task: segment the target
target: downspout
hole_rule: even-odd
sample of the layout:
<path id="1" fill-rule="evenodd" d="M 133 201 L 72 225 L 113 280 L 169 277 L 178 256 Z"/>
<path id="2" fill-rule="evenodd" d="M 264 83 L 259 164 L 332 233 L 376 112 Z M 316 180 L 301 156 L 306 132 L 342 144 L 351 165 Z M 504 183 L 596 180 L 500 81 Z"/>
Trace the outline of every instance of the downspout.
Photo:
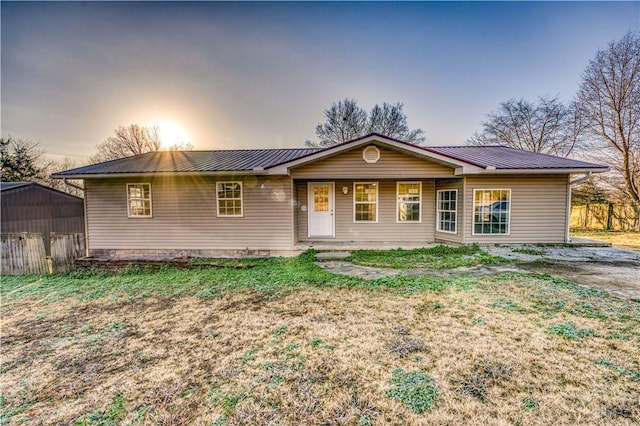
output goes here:
<path id="1" fill-rule="evenodd" d="M 571 175 L 568 176 L 567 185 L 567 190 L 566 213 L 565 236 L 565 242 L 567 243 L 571 242 L 570 235 L 571 206 L 571 186 L 578 183 L 582 182 L 592 176 L 592 172 L 587 172 L 587 174 L 581 177 L 577 178 L 573 180 L 570 179 Z"/>
<path id="2" fill-rule="evenodd" d="M 75 184 L 68 182 L 67 178 L 63 178 L 63 180 L 64 184 L 68 186 L 84 192 L 84 188 Z"/>
<path id="3" fill-rule="evenodd" d="M 571 185 L 582 182 L 583 181 L 591 177 L 592 176 L 592 172 L 587 172 L 587 174 L 586 175 L 575 179 L 571 181 L 570 182 Z"/>
<path id="4" fill-rule="evenodd" d="M 84 228 L 85 252 L 84 254 L 87 258 L 89 251 L 88 225 L 87 207 L 86 198 L 86 193 L 85 193 L 83 205 L 84 211 Z M 70 187 L 74 188 L 83 192 L 84 194 L 84 188 L 78 185 L 68 182 L 67 178 L 63 178 L 64 184 Z"/>

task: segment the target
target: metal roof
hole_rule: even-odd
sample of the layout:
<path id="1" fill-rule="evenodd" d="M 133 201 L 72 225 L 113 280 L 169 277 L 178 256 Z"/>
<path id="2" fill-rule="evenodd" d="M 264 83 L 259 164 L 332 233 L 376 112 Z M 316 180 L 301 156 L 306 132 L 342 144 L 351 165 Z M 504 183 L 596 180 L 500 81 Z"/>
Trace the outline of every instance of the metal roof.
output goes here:
<path id="1" fill-rule="evenodd" d="M 171 173 L 200 172 L 225 172 L 252 171 L 265 169 L 277 164 L 285 163 L 318 151 L 318 148 L 304 148 L 300 149 L 277 149 L 243 150 L 191 151 L 167 151 L 148 153 L 77 168 L 53 174 L 54 177 L 66 177 L 76 175 L 93 175 L 129 173 Z"/>
<path id="2" fill-rule="evenodd" d="M 73 195 L 68 193 L 37 182 L 31 181 L 24 182 L 0 182 L 0 191 L 10 191 L 16 189 L 22 188 L 21 193 L 23 189 L 29 191 L 38 190 L 42 190 L 55 193 L 66 197 L 70 197 L 74 199 L 79 200 L 83 202 L 83 198 Z"/>
<path id="3" fill-rule="evenodd" d="M 498 170 L 521 169 L 531 169 L 535 170 L 546 169 L 583 169 L 587 168 L 608 169 L 604 166 L 587 162 L 517 149 L 505 146 L 446 146 L 442 147 L 425 147 L 426 150 L 440 154 L 450 158 L 466 162 L 483 168 L 494 167 Z"/>
<path id="4" fill-rule="evenodd" d="M 30 185 L 34 182 L 0 182 L 0 191 L 8 190 L 24 186 Z"/>
<path id="5" fill-rule="evenodd" d="M 452 146 L 430 147 L 413 145 L 377 134 L 371 134 L 339 145 L 323 148 L 232 150 L 197 151 L 164 151 L 148 153 L 81 167 L 53 174 L 54 178 L 104 176 L 113 175 L 159 173 L 196 173 L 261 172 L 273 167 L 286 164 L 313 154 L 319 154 L 321 159 L 324 151 L 329 155 L 336 154 L 336 148 L 346 150 L 366 139 L 374 137 L 376 142 L 400 148 L 405 145 L 419 154 L 423 153 L 426 158 L 436 155 L 490 170 L 556 170 L 561 171 L 590 169 L 594 171 L 608 171 L 606 166 L 501 146 Z"/>

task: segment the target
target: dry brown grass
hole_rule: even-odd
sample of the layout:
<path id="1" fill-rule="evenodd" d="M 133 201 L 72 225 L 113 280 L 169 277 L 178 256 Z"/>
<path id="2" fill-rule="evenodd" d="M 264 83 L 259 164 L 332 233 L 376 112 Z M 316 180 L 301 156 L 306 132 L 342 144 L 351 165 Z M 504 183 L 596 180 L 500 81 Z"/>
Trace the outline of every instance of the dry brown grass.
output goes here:
<path id="1" fill-rule="evenodd" d="M 596 240 L 603 241 L 610 243 L 615 247 L 619 247 L 636 251 L 640 251 L 640 232 L 624 231 L 585 231 L 573 230 L 571 233 L 572 236 Z"/>
<path id="2" fill-rule="evenodd" d="M 640 305 L 612 298 L 586 309 L 600 297 L 576 294 L 573 290 L 549 287 L 551 283 L 530 278 L 484 280 L 477 288 L 402 295 L 386 290 L 305 288 L 278 298 L 254 292 L 239 292 L 214 299 L 185 296 L 117 300 L 105 298 L 85 301 L 69 299 L 53 303 L 44 300 L 22 299 L 3 304 L 2 312 L 2 373 L 3 411 L 10 424 L 71 424 L 80 419 L 87 424 L 222 424 L 341 425 L 376 424 L 501 425 L 638 424 L 640 420 L 640 378 L 632 375 L 640 370 Z M 420 415 L 387 396 L 393 369 L 425 372 L 437 382 L 437 407 Z M 570 321 L 598 335 L 573 341 L 547 332 L 548 325 Z M 604 358 L 619 370 L 597 363 Z"/>

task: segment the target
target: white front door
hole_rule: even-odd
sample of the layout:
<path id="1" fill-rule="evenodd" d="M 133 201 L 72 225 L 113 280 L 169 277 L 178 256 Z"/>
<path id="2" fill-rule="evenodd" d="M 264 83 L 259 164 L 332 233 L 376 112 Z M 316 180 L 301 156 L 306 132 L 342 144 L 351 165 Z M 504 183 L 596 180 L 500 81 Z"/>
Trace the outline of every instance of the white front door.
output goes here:
<path id="1" fill-rule="evenodd" d="M 310 182 L 308 186 L 308 237 L 334 237 L 334 182 L 318 182 L 314 183 Z"/>

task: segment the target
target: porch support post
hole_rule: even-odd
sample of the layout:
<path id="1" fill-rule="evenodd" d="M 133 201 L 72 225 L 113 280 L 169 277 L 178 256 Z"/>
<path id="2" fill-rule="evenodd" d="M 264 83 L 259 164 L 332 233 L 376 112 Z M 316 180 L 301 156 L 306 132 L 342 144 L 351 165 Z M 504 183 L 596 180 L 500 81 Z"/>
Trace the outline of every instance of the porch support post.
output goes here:
<path id="1" fill-rule="evenodd" d="M 571 208 L 571 192 L 572 194 L 571 185 L 571 175 L 567 175 L 567 189 L 566 210 L 565 231 L 565 235 L 564 242 L 567 243 L 571 242 L 570 235 Z"/>

